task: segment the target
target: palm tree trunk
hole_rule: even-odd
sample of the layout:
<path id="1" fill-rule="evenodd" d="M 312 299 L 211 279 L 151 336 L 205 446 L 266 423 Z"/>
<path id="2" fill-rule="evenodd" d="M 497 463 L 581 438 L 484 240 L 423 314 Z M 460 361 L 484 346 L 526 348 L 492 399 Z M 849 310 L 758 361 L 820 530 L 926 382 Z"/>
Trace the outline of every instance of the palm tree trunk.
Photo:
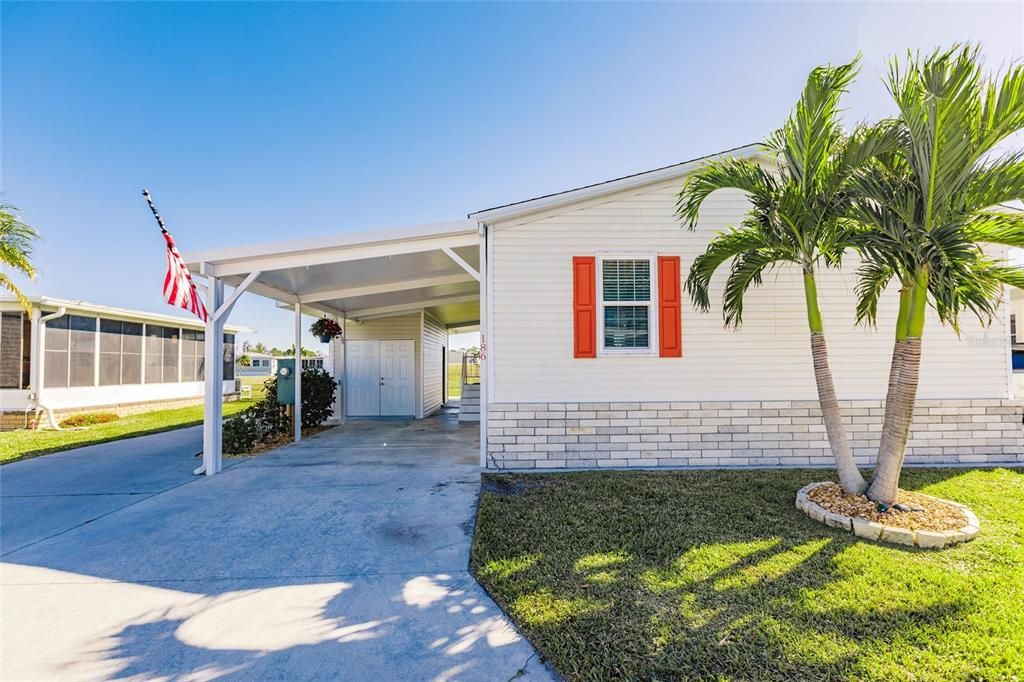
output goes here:
<path id="1" fill-rule="evenodd" d="M 927 299 L 928 271 L 924 268 L 915 275 L 915 281 L 905 304 L 901 293 L 900 319 L 897 324 L 897 341 L 894 349 L 893 368 L 897 370 L 895 386 L 890 375 L 890 386 L 891 396 L 887 397 L 886 414 L 879 449 L 877 466 L 871 483 L 865 495 L 877 502 L 891 505 L 897 501 L 899 480 L 911 427 L 918 386 L 923 332 Z"/>
<path id="2" fill-rule="evenodd" d="M 855 494 L 863 492 L 867 485 L 854 460 L 840 412 L 832 374 L 828 360 L 828 354 L 824 335 L 819 332 L 811 332 L 811 349 L 820 408 L 842 488 L 846 493 Z"/>
<path id="3" fill-rule="evenodd" d="M 886 420 L 884 424 L 878 459 L 878 465 L 866 494 L 871 499 L 877 502 L 891 505 L 897 501 L 899 479 L 903 464 L 912 421 L 918 386 L 921 352 L 921 337 L 909 338 L 902 343 L 899 377 L 898 384 L 892 398 L 892 409 L 886 408 Z"/>
<path id="4" fill-rule="evenodd" d="M 877 471 L 883 453 L 892 451 L 891 438 L 886 435 L 890 433 L 884 427 L 894 419 L 892 413 L 897 404 L 896 393 L 898 389 L 905 342 L 909 331 L 908 327 L 913 289 L 913 283 L 904 283 L 900 291 L 899 313 L 897 318 L 896 333 L 889 374 L 887 392 L 884 405 L 883 429 L 875 466 Z"/>
<path id="5" fill-rule="evenodd" d="M 811 333 L 811 348 L 814 371 L 820 407 L 841 487 L 846 493 L 857 494 L 863 492 L 867 485 L 856 465 L 850 448 L 838 403 L 833 377 L 828 360 L 828 354 L 823 329 L 823 324 L 817 300 L 816 284 L 813 273 L 805 270 L 804 274 L 805 296 L 807 305 L 808 321 Z"/>

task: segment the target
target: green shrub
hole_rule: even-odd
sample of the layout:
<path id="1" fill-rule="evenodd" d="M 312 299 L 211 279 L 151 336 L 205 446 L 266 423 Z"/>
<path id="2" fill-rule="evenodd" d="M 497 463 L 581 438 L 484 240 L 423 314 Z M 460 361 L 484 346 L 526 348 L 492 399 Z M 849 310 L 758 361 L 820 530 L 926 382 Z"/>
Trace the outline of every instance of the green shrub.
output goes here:
<path id="1" fill-rule="evenodd" d="M 256 418 L 249 412 L 253 408 L 249 408 L 224 422 L 222 441 L 224 452 L 231 454 L 243 454 L 251 451 L 259 438 L 259 430 Z"/>
<path id="2" fill-rule="evenodd" d="M 302 424 L 303 428 L 318 426 L 323 423 L 333 415 L 336 390 L 338 385 L 328 372 L 321 368 L 308 368 L 303 370 L 301 383 L 302 397 Z"/>
<path id="3" fill-rule="evenodd" d="M 333 409 L 335 394 L 338 384 L 327 371 L 321 368 L 305 368 L 302 372 L 302 425 L 304 429 L 320 425 L 333 415 Z M 266 396 L 265 400 L 269 400 L 276 404 L 277 388 L 277 377 L 275 376 L 265 383 Z"/>
<path id="4" fill-rule="evenodd" d="M 80 414 L 71 416 L 61 421 L 59 425 L 64 428 L 73 428 L 108 423 L 118 420 L 120 416 L 114 413 L 88 413 L 86 414 Z"/>
<path id="5" fill-rule="evenodd" d="M 229 454 L 243 454 L 252 450 L 257 442 L 267 442 L 291 432 L 292 425 L 283 405 L 277 401 L 277 377 L 266 381 L 264 397 L 251 406 L 224 423 L 222 444 L 225 452 Z M 337 383 L 326 370 L 319 368 L 307 368 L 302 371 L 302 428 L 318 426 L 332 416 L 334 399 Z"/>

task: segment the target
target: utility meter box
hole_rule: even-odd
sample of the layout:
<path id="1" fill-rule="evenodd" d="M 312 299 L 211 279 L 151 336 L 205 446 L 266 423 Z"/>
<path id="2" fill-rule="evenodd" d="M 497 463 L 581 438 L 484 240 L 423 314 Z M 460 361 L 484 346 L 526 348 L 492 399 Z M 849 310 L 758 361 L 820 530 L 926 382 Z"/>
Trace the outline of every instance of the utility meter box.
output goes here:
<path id="1" fill-rule="evenodd" d="M 295 405 L 295 362 L 294 358 L 289 359 L 279 358 L 277 361 L 277 399 L 280 404 L 289 405 Z"/>

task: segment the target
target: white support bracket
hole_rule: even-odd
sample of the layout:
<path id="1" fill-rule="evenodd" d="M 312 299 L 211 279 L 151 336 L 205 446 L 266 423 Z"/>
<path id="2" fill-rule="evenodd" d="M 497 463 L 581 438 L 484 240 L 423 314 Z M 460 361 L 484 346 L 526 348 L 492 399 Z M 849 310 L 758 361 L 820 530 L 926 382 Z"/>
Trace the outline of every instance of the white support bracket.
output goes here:
<path id="1" fill-rule="evenodd" d="M 237 286 L 227 300 L 215 310 L 212 320 L 216 322 L 222 318 L 226 318 L 230 313 L 238 299 L 258 277 L 262 274 L 261 271 L 253 271 Z"/>
<path id="2" fill-rule="evenodd" d="M 470 265 L 462 258 L 450 247 L 445 247 L 441 250 L 457 264 L 473 277 L 478 282 L 480 282 L 481 277 L 479 272 Z"/>

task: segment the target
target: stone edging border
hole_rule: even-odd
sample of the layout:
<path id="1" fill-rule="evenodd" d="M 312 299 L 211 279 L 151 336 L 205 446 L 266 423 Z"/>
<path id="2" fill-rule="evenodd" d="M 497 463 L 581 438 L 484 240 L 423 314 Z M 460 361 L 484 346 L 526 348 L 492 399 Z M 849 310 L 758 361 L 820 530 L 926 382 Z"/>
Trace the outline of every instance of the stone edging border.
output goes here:
<path id="1" fill-rule="evenodd" d="M 797 491 L 796 507 L 812 519 L 831 527 L 843 529 L 851 532 L 858 537 L 870 540 L 923 548 L 936 549 L 973 539 L 979 533 L 980 525 L 977 517 L 967 506 L 947 500 L 940 500 L 962 510 L 967 519 L 967 525 L 957 530 L 938 531 L 912 530 L 895 526 L 888 526 L 859 517 L 851 517 L 827 511 L 808 497 L 809 491 L 832 482 L 814 482 Z"/>

